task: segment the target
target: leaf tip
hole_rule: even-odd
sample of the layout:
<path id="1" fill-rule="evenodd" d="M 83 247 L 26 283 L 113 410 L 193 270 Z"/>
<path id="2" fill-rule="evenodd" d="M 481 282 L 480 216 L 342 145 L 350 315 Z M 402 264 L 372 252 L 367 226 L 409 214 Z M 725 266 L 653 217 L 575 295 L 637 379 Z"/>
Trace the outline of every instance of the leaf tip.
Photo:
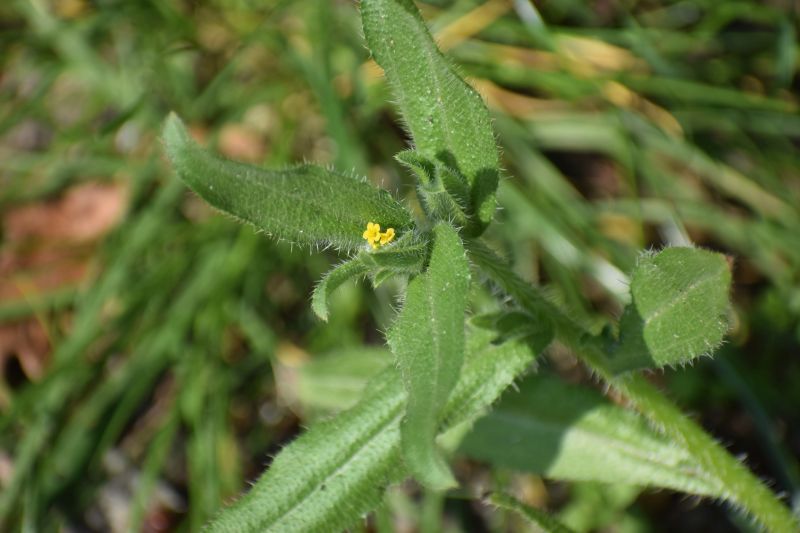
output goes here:
<path id="1" fill-rule="evenodd" d="M 312 309 L 314 313 L 318 318 L 324 322 L 328 322 L 329 313 L 326 305 L 321 303 L 316 302 L 312 300 Z"/>
<path id="2" fill-rule="evenodd" d="M 185 152 L 186 148 L 191 145 L 193 141 L 186 128 L 185 124 L 175 112 L 170 112 L 165 121 L 162 129 L 161 136 L 162 141 L 167 156 L 171 164 L 178 170 L 180 166 L 179 162 L 181 154 Z"/>
<path id="3" fill-rule="evenodd" d="M 172 110 L 168 115 L 164 123 L 162 130 L 162 138 L 168 147 L 186 138 L 188 134 L 184 124 L 177 114 Z"/>
<path id="4" fill-rule="evenodd" d="M 311 308 L 315 315 L 324 322 L 328 321 L 329 314 L 327 302 L 327 279 L 323 278 L 314 289 L 311 300 Z"/>

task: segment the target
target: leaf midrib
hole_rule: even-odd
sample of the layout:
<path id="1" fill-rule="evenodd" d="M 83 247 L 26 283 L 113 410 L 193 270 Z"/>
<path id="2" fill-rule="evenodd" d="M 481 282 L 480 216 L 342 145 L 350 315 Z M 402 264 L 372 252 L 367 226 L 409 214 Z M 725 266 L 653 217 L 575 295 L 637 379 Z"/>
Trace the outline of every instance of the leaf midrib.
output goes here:
<path id="1" fill-rule="evenodd" d="M 715 281 L 720 273 L 725 268 L 722 268 L 706 273 L 698 278 L 679 293 L 673 298 L 666 300 L 664 304 L 656 307 L 653 311 L 647 314 L 643 317 L 644 323 L 648 325 L 680 303 L 690 294 L 709 282 Z"/>
<path id="2" fill-rule="evenodd" d="M 435 311 L 431 285 L 432 283 L 431 274 L 426 275 L 426 282 L 424 286 L 426 293 L 425 300 L 428 306 L 431 319 L 429 323 L 434 347 L 434 353 L 435 369 L 433 383 L 434 387 L 433 389 L 434 399 L 438 402 L 442 358 L 441 347 L 441 339 L 435 326 L 437 320 Z M 444 406 L 436 404 L 435 408 L 437 412 Z"/>
<path id="3" fill-rule="evenodd" d="M 435 97 L 434 108 L 439 119 L 440 129 L 446 145 L 451 152 L 455 156 L 449 122 L 443 102 L 443 93 L 439 74 L 435 68 L 436 52 L 431 49 L 432 38 L 423 33 L 419 25 L 414 25 L 414 30 L 417 36 L 425 40 L 426 44 L 423 51 L 430 70 L 431 70 Z M 443 56 L 440 55 L 445 69 L 450 69 Z"/>

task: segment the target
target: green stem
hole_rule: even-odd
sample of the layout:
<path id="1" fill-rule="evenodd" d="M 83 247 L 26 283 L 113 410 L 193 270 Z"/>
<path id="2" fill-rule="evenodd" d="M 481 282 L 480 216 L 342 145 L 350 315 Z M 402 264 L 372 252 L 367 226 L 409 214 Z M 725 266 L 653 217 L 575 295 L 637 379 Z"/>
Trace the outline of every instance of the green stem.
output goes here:
<path id="1" fill-rule="evenodd" d="M 625 397 L 632 406 L 665 434 L 686 447 L 704 469 L 719 481 L 721 497 L 747 512 L 766 529 L 778 533 L 790 533 L 798 531 L 798 520 L 784 504 L 754 475 L 697 424 L 681 412 L 678 407 L 639 374 L 630 373 L 617 376 L 608 369 L 604 338 L 593 334 L 575 322 L 560 309 L 541 295 L 538 290 L 520 278 L 493 252 L 478 241 L 466 243 L 470 256 L 476 266 L 522 307 L 534 312 L 544 312 L 552 319 L 558 340 L 568 347 L 591 369 Z"/>

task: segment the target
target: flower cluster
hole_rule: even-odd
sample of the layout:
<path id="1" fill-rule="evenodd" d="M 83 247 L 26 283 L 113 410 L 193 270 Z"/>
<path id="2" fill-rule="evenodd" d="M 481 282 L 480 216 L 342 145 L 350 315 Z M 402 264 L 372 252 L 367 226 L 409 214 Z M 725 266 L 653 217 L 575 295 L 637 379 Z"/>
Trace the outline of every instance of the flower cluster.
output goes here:
<path id="1" fill-rule="evenodd" d="M 381 228 L 379 224 L 371 222 L 368 222 L 367 229 L 363 232 L 362 236 L 370 245 L 374 250 L 392 241 L 395 236 L 395 232 L 394 228 L 388 228 L 385 232 L 381 233 Z"/>

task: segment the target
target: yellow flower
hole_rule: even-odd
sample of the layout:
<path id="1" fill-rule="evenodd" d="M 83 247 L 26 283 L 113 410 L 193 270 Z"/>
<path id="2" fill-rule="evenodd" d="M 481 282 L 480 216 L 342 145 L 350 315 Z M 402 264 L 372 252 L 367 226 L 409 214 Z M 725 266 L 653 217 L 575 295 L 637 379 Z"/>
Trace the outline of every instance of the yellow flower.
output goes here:
<path id="1" fill-rule="evenodd" d="M 393 240 L 395 235 L 395 230 L 392 228 L 388 228 L 384 233 L 380 234 L 380 245 L 384 245 Z"/>
<path id="2" fill-rule="evenodd" d="M 369 222 L 366 229 L 361 236 L 371 245 L 372 249 L 376 249 L 380 246 L 384 245 L 392 241 L 395 236 L 395 230 L 392 228 L 388 228 L 385 232 L 381 233 L 381 228 L 379 224 L 371 222 Z"/>
<path id="3" fill-rule="evenodd" d="M 363 232 L 362 237 L 372 244 L 380 240 L 380 225 L 372 222 L 368 222 L 367 229 Z"/>

